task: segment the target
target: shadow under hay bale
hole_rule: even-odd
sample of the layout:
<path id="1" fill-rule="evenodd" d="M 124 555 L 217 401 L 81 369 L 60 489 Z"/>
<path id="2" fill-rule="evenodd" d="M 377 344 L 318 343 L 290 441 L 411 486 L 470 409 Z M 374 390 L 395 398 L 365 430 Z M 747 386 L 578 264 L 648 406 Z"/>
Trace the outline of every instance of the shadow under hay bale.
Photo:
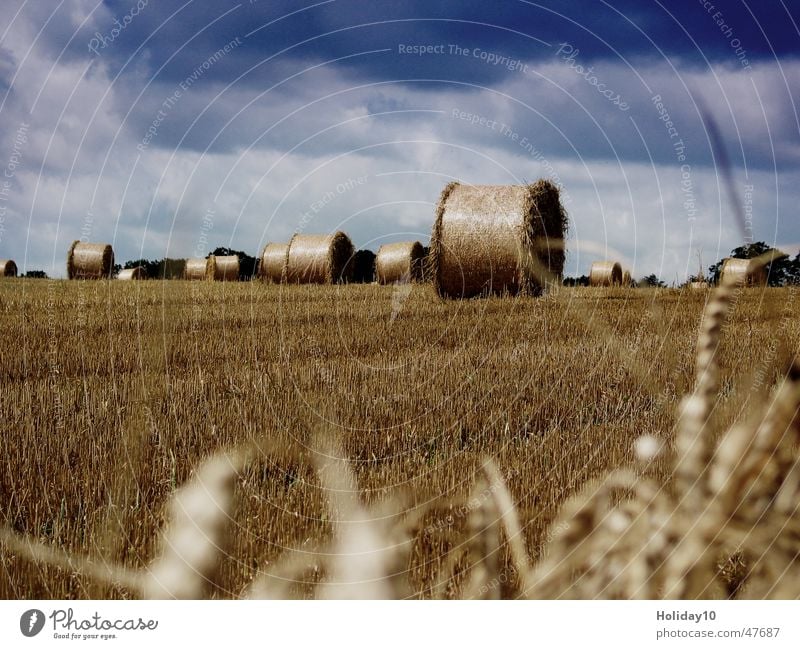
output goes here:
<path id="1" fill-rule="evenodd" d="M 216 281 L 221 281 L 230 282 L 239 281 L 240 261 L 238 255 L 231 255 L 223 256 L 211 255 L 208 260 L 208 267 L 209 279 Z"/>
<path id="2" fill-rule="evenodd" d="M 602 287 L 621 286 L 623 283 L 623 271 L 621 266 L 618 262 L 610 261 L 596 261 L 592 263 L 590 272 L 589 281 L 591 287 Z"/>
<path id="3" fill-rule="evenodd" d="M 0 277 L 16 277 L 18 273 L 17 264 L 12 260 L 0 260 Z"/>
<path id="4" fill-rule="evenodd" d="M 111 278 L 114 262 L 114 253 L 111 245 L 107 244 L 84 243 L 76 239 L 69 248 L 67 259 L 67 271 L 68 279 L 96 279 Z"/>
<path id="5" fill-rule="evenodd" d="M 756 264 L 750 259 L 730 258 L 726 258 L 723 262 L 720 275 L 720 283 L 727 281 L 740 286 L 750 287 L 767 285 L 767 275 L 764 266 Z"/>
<path id="6" fill-rule="evenodd" d="M 258 277 L 265 281 L 270 281 L 276 283 L 281 283 L 285 278 L 285 272 L 288 250 L 288 244 L 284 243 L 267 243 L 263 249 L 259 258 Z"/>
<path id="7" fill-rule="evenodd" d="M 342 232 L 337 232 L 332 235 L 311 235 L 295 234 L 289 244 L 286 267 L 286 279 L 288 283 L 306 284 L 311 283 L 320 284 L 345 282 L 349 280 L 348 273 L 350 269 L 348 262 L 353 255 L 354 250 L 352 242 L 347 235 Z"/>
<path id="8" fill-rule="evenodd" d="M 117 279 L 126 281 L 137 280 L 146 280 L 148 277 L 145 268 L 141 266 L 139 266 L 132 268 L 124 269 L 119 272 Z"/>
<path id="9" fill-rule="evenodd" d="M 210 259 L 202 258 L 188 258 L 185 263 L 183 277 L 187 280 L 194 281 L 211 279 L 211 266 Z"/>
<path id="10" fill-rule="evenodd" d="M 540 294 L 548 278 L 561 275 L 564 263 L 564 240 L 567 228 L 567 215 L 561 203 L 557 187 L 549 181 L 541 180 L 529 185 L 473 186 L 450 182 L 441 194 L 432 235 L 428 269 L 438 294 L 443 297 L 466 298 L 489 293 Z"/>
<path id="11" fill-rule="evenodd" d="M 352 283 L 371 283 L 375 281 L 375 263 L 376 257 L 375 253 L 370 250 L 358 250 L 348 262 L 345 274 Z"/>
<path id="12" fill-rule="evenodd" d="M 423 281 L 423 268 L 425 257 L 425 250 L 419 241 L 386 244 L 381 246 L 376 257 L 375 268 L 377 281 L 381 284 L 386 284 L 411 281 L 416 282 Z"/>

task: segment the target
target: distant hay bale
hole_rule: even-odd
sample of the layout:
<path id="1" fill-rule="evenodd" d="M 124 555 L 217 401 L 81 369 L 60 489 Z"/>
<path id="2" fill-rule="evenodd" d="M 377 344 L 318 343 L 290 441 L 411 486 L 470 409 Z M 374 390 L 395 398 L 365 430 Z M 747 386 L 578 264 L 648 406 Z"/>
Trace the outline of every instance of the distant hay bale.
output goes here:
<path id="1" fill-rule="evenodd" d="M 147 279 L 147 273 L 145 268 L 141 266 L 137 266 L 137 267 L 126 269 L 121 270 L 118 275 L 117 279 L 122 280 L 128 281 L 133 280 L 143 280 Z"/>
<path id="2" fill-rule="evenodd" d="M 114 263 L 114 253 L 111 245 L 107 244 L 85 243 L 75 240 L 69 248 L 67 259 L 67 274 L 69 279 L 95 279 L 110 278 Z"/>
<path id="3" fill-rule="evenodd" d="M 595 287 L 603 287 L 618 286 L 622 285 L 623 279 L 623 273 L 621 265 L 617 262 L 611 261 L 596 261 L 592 263 L 590 274 L 590 286 Z"/>
<path id="4" fill-rule="evenodd" d="M 767 275 L 764 267 L 755 263 L 750 259 L 726 258 L 723 262 L 720 277 L 720 281 L 726 280 L 732 281 L 741 286 L 765 286 L 767 283 Z"/>
<path id="5" fill-rule="evenodd" d="M 18 273 L 17 264 L 12 260 L 0 260 L 0 277 L 16 277 Z"/>
<path id="6" fill-rule="evenodd" d="M 278 283 L 283 282 L 286 265 L 288 249 L 288 244 L 284 243 L 269 243 L 265 245 L 259 258 L 258 277 L 264 280 Z"/>
<path id="7" fill-rule="evenodd" d="M 443 297 L 471 297 L 488 293 L 541 293 L 548 276 L 561 276 L 564 263 L 564 241 L 567 228 L 566 213 L 561 204 L 557 187 L 549 181 L 540 180 L 531 185 L 482 185 L 474 186 L 451 183 L 444 188 L 437 209 L 427 270 L 439 295 Z"/>
<path id="8" fill-rule="evenodd" d="M 356 283 L 371 283 L 375 281 L 375 271 L 376 257 L 375 253 L 370 250 L 357 250 L 348 263 L 345 274 L 349 281 Z"/>
<path id="9" fill-rule="evenodd" d="M 208 267 L 209 279 L 216 281 L 225 281 L 230 282 L 235 281 L 239 281 L 240 265 L 240 261 L 238 255 L 231 255 L 221 256 L 211 255 L 208 260 Z"/>
<path id="10" fill-rule="evenodd" d="M 378 250 L 375 262 L 375 272 L 378 283 L 387 284 L 398 282 L 417 282 L 423 279 L 424 248 L 419 241 L 384 244 Z"/>
<path id="11" fill-rule="evenodd" d="M 705 290 L 709 288 L 709 283 L 705 281 L 692 281 L 687 285 L 690 290 Z"/>
<path id="12" fill-rule="evenodd" d="M 205 258 L 191 258 L 186 260 L 184 271 L 184 279 L 189 280 L 205 280 L 211 278 L 211 267 L 210 260 Z"/>
<path id="13" fill-rule="evenodd" d="M 350 269 L 348 263 L 354 252 L 353 244 L 347 235 L 342 232 L 337 232 L 331 235 L 315 235 L 295 234 L 290 241 L 287 258 L 286 271 L 287 282 L 304 284 L 309 283 L 315 283 L 319 284 L 345 282 L 349 280 L 348 273 Z"/>

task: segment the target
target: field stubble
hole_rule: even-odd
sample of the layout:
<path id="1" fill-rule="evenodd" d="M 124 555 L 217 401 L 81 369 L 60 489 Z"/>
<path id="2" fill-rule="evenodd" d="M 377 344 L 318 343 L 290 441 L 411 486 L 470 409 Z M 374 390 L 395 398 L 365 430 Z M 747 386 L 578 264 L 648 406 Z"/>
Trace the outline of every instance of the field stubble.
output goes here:
<path id="1" fill-rule="evenodd" d="M 472 560 L 466 542 L 475 508 L 473 487 L 487 457 L 493 458 L 516 503 L 530 557 L 538 559 L 560 505 L 587 482 L 617 467 L 632 466 L 634 440 L 648 433 L 672 446 L 678 399 L 692 389 L 696 339 L 707 292 L 661 290 L 561 289 L 546 297 L 440 301 L 429 286 L 415 285 L 398 300 L 395 287 L 359 286 L 325 287 L 173 282 L 78 282 L 9 280 L 0 284 L 0 364 L 3 376 L 0 417 L 4 424 L 0 460 L 0 518 L 8 528 L 70 554 L 140 570 L 155 558 L 167 500 L 204 460 L 220 450 L 246 445 L 259 453 L 239 472 L 231 518 L 232 533 L 217 575 L 215 596 L 237 596 L 288 551 L 314 548 L 333 534 L 327 486 L 320 483 L 318 438 L 329 438 L 351 464 L 364 502 L 374 507 L 390 498 L 403 500 L 403 517 L 419 512 L 406 573 L 410 597 L 461 596 Z M 799 319 L 785 315 L 789 289 L 739 291 L 719 349 L 721 393 L 714 419 L 724 428 L 747 413 L 783 375 L 800 344 Z M 0 548 L 0 598 L 99 598 L 131 596 L 128 591 Z M 287 585 L 290 596 L 309 596 L 326 575 L 312 566 L 304 580 Z M 672 490 L 669 453 L 648 467 L 649 476 Z M 497 552 L 497 573 L 515 579 L 507 545 Z"/>

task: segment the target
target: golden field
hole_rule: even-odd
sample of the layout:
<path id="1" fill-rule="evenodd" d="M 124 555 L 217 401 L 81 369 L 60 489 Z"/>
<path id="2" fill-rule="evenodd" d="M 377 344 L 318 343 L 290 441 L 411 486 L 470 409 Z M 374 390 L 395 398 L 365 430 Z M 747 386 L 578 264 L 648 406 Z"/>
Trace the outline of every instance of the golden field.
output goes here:
<path id="1" fill-rule="evenodd" d="M 544 297 L 441 301 L 428 285 L 285 286 L 250 283 L 9 280 L 0 282 L 0 421 L 0 525 L 61 554 L 140 570 L 156 557 L 167 501 L 201 462 L 221 450 L 245 446 L 257 455 L 238 473 L 227 540 L 211 596 L 236 597 L 290 551 L 317 547 L 333 534 L 327 491 L 318 479 L 319 439 L 329 439 L 351 463 L 363 502 L 377 512 L 385 501 L 403 505 L 385 518 L 418 516 L 400 574 L 408 597 L 460 597 L 470 569 L 471 494 L 486 458 L 493 458 L 515 501 L 529 556 L 536 562 L 554 531 L 551 525 L 561 505 L 588 481 L 625 465 L 643 471 L 633 460 L 633 442 L 645 433 L 665 442 L 668 451 L 646 470 L 668 492 L 674 488 L 671 452 L 679 399 L 692 389 L 696 341 L 708 291 L 562 288 Z M 797 289 L 737 290 L 719 348 L 720 397 L 714 409 L 715 420 L 725 427 L 751 413 L 782 378 L 800 346 Z M 15 553 L 0 543 L 0 598 L 98 598 L 134 596 L 125 588 Z M 313 566 L 286 585 L 289 596 L 308 597 L 326 572 Z M 503 596 L 511 595 L 516 573 L 505 542 L 495 555 Z"/>

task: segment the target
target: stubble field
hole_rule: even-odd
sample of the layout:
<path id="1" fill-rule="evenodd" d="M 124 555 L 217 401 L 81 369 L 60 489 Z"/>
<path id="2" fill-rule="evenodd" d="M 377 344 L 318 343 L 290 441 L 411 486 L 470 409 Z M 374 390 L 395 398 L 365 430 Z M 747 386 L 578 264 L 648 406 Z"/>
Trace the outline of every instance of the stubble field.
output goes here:
<path id="1" fill-rule="evenodd" d="M 139 569 L 155 558 L 168 499 L 202 461 L 220 450 L 246 446 L 256 455 L 238 475 L 229 537 L 212 596 L 237 597 L 261 574 L 267 574 L 287 552 L 315 548 L 332 534 L 328 497 L 317 476 L 321 440 L 328 440 L 352 465 L 364 503 L 380 508 L 382 502 L 402 503 L 403 518 L 418 513 L 407 564 L 399 568 L 409 597 L 460 597 L 470 557 L 465 540 L 469 535 L 470 494 L 485 458 L 494 458 L 516 503 L 528 550 L 534 561 L 540 554 L 559 506 L 588 480 L 632 463 L 634 439 L 648 433 L 671 445 L 678 401 L 691 387 L 698 329 L 707 291 L 560 289 L 542 298 L 494 298 L 459 302 L 438 300 L 430 286 L 280 286 L 255 283 L 9 281 L 0 282 L 0 422 L 0 525 L 67 555 Z M 714 416 L 725 426 L 751 410 L 780 378 L 800 345 L 800 323 L 793 289 L 738 290 L 720 348 L 721 394 Z M 13 553 L 0 543 L 0 598 L 100 598 L 133 596 L 128 590 Z M 312 567 L 285 585 L 290 596 L 307 597 L 326 574 Z M 669 491 L 669 452 L 647 469 Z M 504 545 L 498 555 L 499 569 L 513 583 L 514 569 Z"/>

